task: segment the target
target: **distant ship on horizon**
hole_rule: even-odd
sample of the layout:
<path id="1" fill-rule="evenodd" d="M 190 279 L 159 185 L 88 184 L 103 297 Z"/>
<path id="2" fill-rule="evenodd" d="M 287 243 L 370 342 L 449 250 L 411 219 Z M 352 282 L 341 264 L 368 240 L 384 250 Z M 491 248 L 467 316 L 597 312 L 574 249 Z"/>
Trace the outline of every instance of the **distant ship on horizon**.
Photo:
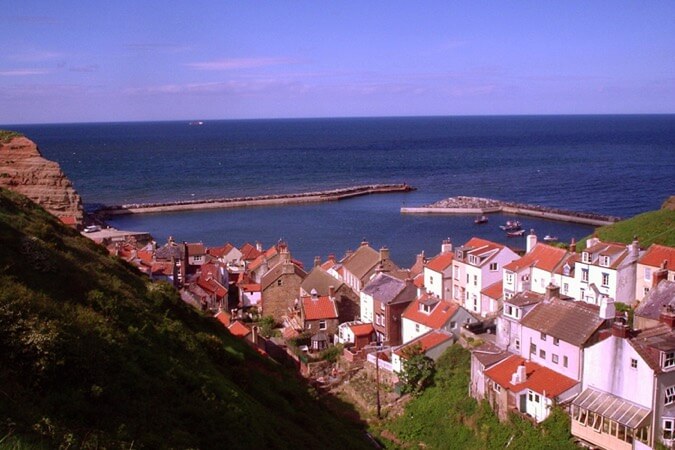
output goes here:
<path id="1" fill-rule="evenodd" d="M 194 126 L 204 125 L 203 124 L 205 123 L 202 121 L 193 121 L 189 122 L 189 125 Z"/>

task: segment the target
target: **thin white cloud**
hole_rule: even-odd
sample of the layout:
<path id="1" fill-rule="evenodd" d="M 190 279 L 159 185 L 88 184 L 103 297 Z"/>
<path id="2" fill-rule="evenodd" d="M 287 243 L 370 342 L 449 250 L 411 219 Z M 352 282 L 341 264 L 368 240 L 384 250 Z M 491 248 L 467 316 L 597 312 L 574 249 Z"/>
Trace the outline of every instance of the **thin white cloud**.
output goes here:
<path id="1" fill-rule="evenodd" d="M 42 75 L 47 74 L 52 72 L 50 70 L 42 69 L 14 69 L 10 70 L 0 71 L 0 76 L 21 76 Z"/>
<path id="2" fill-rule="evenodd" d="M 299 61 L 295 59 L 287 58 L 231 58 L 211 61 L 188 63 L 185 66 L 195 70 L 214 71 L 220 71 L 244 69 L 293 64 L 297 64 Z"/>

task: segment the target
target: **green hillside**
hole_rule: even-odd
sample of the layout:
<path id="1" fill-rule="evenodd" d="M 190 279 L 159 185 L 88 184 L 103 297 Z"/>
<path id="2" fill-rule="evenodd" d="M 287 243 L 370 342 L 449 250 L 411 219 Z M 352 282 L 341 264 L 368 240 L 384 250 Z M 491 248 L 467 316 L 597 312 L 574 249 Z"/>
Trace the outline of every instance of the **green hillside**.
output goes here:
<path id="1" fill-rule="evenodd" d="M 259 356 L 244 343 L 232 337 L 220 324 L 187 307 L 169 285 L 151 284 L 134 269 L 72 230 L 65 228 L 49 214 L 22 196 L 0 189 L 0 448 L 197 448 L 206 449 L 341 448 L 366 448 L 363 430 L 356 425 L 345 424 L 327 412 L 295 375 Z"/>
<path id="2" fill-rule="evenodd" d="M 614 224 L 598 228 L 595 233 L 602 241 L 609 242 L 617 242 L 628 243 L 632 242 L 634 236 L 638 236 L 641 246 L 645 248 L 654 243 L 670 246 L 675 246 L 675 210 L 665 208 L 641 214 Z"/>

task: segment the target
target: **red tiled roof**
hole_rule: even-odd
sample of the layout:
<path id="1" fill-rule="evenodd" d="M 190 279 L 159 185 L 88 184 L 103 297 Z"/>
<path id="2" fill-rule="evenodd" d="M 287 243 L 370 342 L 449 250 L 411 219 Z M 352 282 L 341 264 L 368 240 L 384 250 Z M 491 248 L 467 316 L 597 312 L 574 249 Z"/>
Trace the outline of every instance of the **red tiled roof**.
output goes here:
<path id="1" fill-rule="evenodd" d="M 436 330 L 431 330 L 406 344 L 406 345 L 400 347 L 393 352 L 399 356 L 403 356 L 403 351 L 407 348 L 409 348 L 419 344 L 424 352 L 434 348 L 443 343 L 453 339 L 452 335 L 447 334 Z"/>
<path id="2" fill-rule="evenodd" d="M 65 225 L 72 226 L 77 225 L 78 222 L 76 217 L 74 216 L 62 216 L 58 219 Z"/>
<path id="3" fill-rule="evenodd" d="M 149 250 L 138 250 L 137 253 L 137 257 L 144 263 L 148 265 L 152 264 L 154 258 L 153 257 L 153 252 Z"/>
<path id="4" fill-rule="evenodd" d="M 365 323 L 361 324 L 353 324 L 349 326 L 355 336 L 367 336 L 373 333 L 374 332 L 374 328 L 372 324 L 373 323 Z"/>
<path id="5" fill-rule="evenodd" d="M 554 398 L 575 386 L 578 382 L 561 374 L 516 355 L 513 355 L 489 369 L 485 371 L 485 377 L 489 378 L 504 388 L 516 392 L 520 392 L 525 389 L 529 389 L 550 398 Z M 511 385 L 511 379 L 516 370 L 521 363 L 525 363 L 526 373 L 526 380 L 516 385 Z"/>
<path id="6" fill-rule="evenodd" d="M 220 247 L 212 247 L 207 249 L 207 253 L 218 258 L 222 257 L 229 253 L 234 247 L 231 243 L 227 242 L 224 246 Z"/>
<path id="7" fill-rule="evenodd" d="M 553 247 L 549 245 L 538 243 L 531 251 L 522 257 L 504 266 L 504 269 L 515 272 L 527 267 L 533 266 L 546 271 L 551 272 L 562 262 L 566 255 L 567 251 L 561 248 Z"/>
<path id="8" fill-rule="evenodd" d="M 151 266 L 151 271 L 152 275 L 172 276 L 174 271 L 173 270 L 173 264 L 169 262 L 154 262 Z"/>
<path id="9" fill-rule="evenodd" d="M 444 270 L 449 266 L 450 266 L 454 257 L 454 254 L 450 252 L 442 253 L 438 255 L 432 259 L 427 263 L 426 267 L 433 271 L 441 273 Z"/>
<path id="10" fill-rule="evenodd" d="M 419 288 L 425 287 L 424 286 L 424 278 L 423 274 L 418 274 L 413 280 L 414 285 Z"/>
<path id="11" fill-rule="evenodd" d="M 257 283 L 247 283 L 245 284 L 239 284 L 238 286 L 243 290 L 247 292 L 260 292 L 261 290 L 261 285 Z"/>
<path id="12" fill-rule="evenodd" d="M 487 247 L 500 249 L 505 247 L 504 245 L 496 243 L 491 241 L 476 237 L 472 237 L 469 241 L 465 243 L 462 247 L 469 248 Z"/>
<path id="13" fill-rule="evenodd" d="M 246 243 L 239 249 L 242 254 L 242 260 L 250 261 L 256 258 L 262 254 L 256 247 L 249 243 Z"/>
<path id="14" fill-rule="evenodd" d="M 301 298 L 302 305 L 304 313 L 305 320 L 335 319 L 338 315 L 335 303 L 327 296 L 318 296 L 316 297 L 306 296 Z"/>
<path id="15" fill-rule="evenodd" d="M 203 243 L 188 243 L 186 244 L 187 250 L 188 256 L 202 255 L 206 254 L 206 249 Z"/>
<path id="16" fill-rule="evenodd" d="M 204 290 L 221 298 L 226 298 L 228 291 L 226 287 L 225 287 L 210 276 L 202 274 L 197 281 L 197 285 Z"/>
<path id="17" fill-rule="evenodd" d="M 502 297 L 503 293 L 503 280 L 500 280 L 492 284 L 481 291 L 481 294 L 493 299 L 498 299 Z"/>
<path id="18" fill-rule="evenodd" d="M 230 314 L 226 312 L 221 310 L 216 314 L 213 316 L 226 327 L 229 327 L 231 323 L 231 319 Z"/>
<path id="19" fill-rule="evenodd" d="M 251 331 L 246 325 L 241 322 L 237 320 L 232 323 L 232 324 L 228 326 L 228 329 L 232 335 L 239 337 L 244 337 L 251 333 Z"/>
<path id="20" fill-rule="evenodd" d="M 638 262 L 641 264 L 656 267 L 660 267 L 664 260 L 667 261 L 667 268 L 671 271 L 675 270 L 675 248 L 656 244 L 652 244 L 647 250 L 640 260 Z"/>
<path id="21" fill-rule="evenodd" d="M 426 326 L 433 329 L 439 329 L 449 321 L 455 314 L 459 308 L 458 304 L 440 300 L 434 305 L 430 313 L 425 313 L 420 309 L 423 302 L 428 301 L 431 296 L 425 293 L 421 296 L 410 303 L 403 313 L 401 317 Z"/>

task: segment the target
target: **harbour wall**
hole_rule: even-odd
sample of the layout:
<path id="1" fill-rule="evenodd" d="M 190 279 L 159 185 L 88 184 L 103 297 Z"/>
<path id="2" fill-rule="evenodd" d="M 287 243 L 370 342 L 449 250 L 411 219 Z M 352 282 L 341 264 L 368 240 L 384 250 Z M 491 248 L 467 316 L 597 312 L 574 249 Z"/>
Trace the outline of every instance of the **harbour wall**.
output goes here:
<path id="1" fill-rule="evenodd" d="M 503 213 L 535 217 L 553 220 L 597 226 L 609 225 L 620 220 L 621 218 L 591 213 L 583 213 L 544 207 L 536 205 L 521 204 L 490 199 L 471 197 L 454 197 L 437 202 L 433 204 L 420 207 L 401 207 L 401 214 L 442 214 L 469 215 L 497 213 Z"/>
<path id="2" fill-rule="evenodd" d="M 266 206 L 298 204 L 333 201 L 337 201 L 364 195 L 383 193 L 410 192 L 416 189 L 406 184 L 375 184 L 322 191 L 291 194 L 270 195 L 250 197 L 241 197 L 199 200 L 193 200 L 158 203 L 131 204 L 107 206 L 99 209 L 95 212 L 105 215 L 120 215 L 198 210 Z"/>

